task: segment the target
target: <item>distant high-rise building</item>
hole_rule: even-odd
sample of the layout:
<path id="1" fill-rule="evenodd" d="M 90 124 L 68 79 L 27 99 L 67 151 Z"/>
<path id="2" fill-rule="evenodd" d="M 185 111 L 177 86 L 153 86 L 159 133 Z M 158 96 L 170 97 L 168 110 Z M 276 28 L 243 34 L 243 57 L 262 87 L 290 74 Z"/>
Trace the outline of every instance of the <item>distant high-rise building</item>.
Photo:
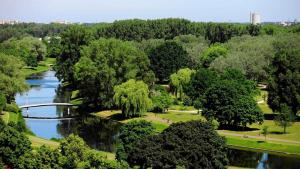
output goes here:
<path id="1" fill-rule="evenodd" d="M 260 14 L 256 13 L 251 13 L 250 11 L 250 23 L 254 25 L 260 24 L 261 22 L 261 18 Z"/>
<path id="2" fill-rule="evenodd" d="M 20 22 L 16 20 L 0 20 L 0 25 L 6 24 L 15 25 L 13 24 L 17 24 Z"/>

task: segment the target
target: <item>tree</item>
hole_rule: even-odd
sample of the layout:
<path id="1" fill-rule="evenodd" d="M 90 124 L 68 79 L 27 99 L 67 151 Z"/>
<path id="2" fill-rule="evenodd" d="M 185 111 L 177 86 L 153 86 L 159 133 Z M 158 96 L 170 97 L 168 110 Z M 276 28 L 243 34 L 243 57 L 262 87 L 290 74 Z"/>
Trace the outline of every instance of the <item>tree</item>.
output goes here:
<path id="1" fill-rule="evenodd" d="M 81 26 L 75 25 L 77 26 L 72 26 L 70 27 L 65 31 L 61 34 L 61 52 L 59 56 L 56 56 L 56 63 L 54 67 L 55 68 L 57 77 L 61 80 L 67 81 L 71 83 L 74 83 L 74 65 L 78 62 L 81 57 L 80 50 L 83 45 L 87 45 L 91 39 L 90 34 L 87 29 Z"/>
<path id="2" fill-rule="evenodd" d="M 215 71 L 208 69 L 201 68 L 191 75 L 191 79 L 190 81 L 184 89 L 184 91 L 192 100 L 196 101 L 196 100 L 200 101 L 206 90 L 207 89 L 214 84 L 219 80 L 219 76 L 218 75 Z"/>
<path id="3" fill-rule="evenodd" d="M 192 121 L 186 122 L 175 123 L 158 135 L 149 136 L 139 141 L 134 147 L 131 153 L 129 154 L 128 159 L 129 164 L 134 165 L 138 165 L 142 168 L 152 167 L 153 169 L 162 168 L 176 168 L 176 166 L 183 166 L 188 169 L 197 168 L 225 168 L 228 163 L 226 156 L 226 148 L 225 139 L 217 134 L 217 133 L 208 122 Z"/>
<path id="4" fill-rule="evenodd" d="M 27 137 L 22 133 L 20 133 L 16 130 L 13 128 L 9 126 L 2 126 L 2 128 L 0 132 L 0 157 L 2 157 L 2 159 L 3 163 L 13 168 L 17 168 L 19 158 L 26 153 L 31 151 L 31 144 Z"/>
<path id="5" fill-rule="evenodd" d="M 300 68 L 300 36 L 295 36 L 293 37 L 288 37 L 285 39 L 278 41 L 274 43 L 274 47 L 276 51 L 274 60 L 273 60 L 271 69 L 270 76 L 269 84 L 267 88 L 268 92 L 268 100 L 267 102 L 273 111 L 281 111 L 280 104 L 286 104 L 291 110 L 295 116 L 300 109 Z"/>
<path id="6" fill-rule="evenodd" d="M 149 67 L 150 62 L 146 55 L 135 47 L 132 43 L 113 39 L 101 39 L 96 41 L 93 41 L 82 49 L 82 57 L 78 63 L 74 66 L 75 80 L 77 81 L 77 85 L 79 89 L 79 93 L 83 98 L 84 103 L 87 105 L 91 104 L 103 108 L 110 108 L 115 106 L 113 99 L 114 93 L 113 87 L 129 80 L 130 79 L 142 80 L 149 85 L 152 85 L 155 76 Z"/>
<path id="7" fill-rule="evenodd" d="M 151 92 L 151 98 L 153 105 L 153 111 L 156 112 L 160 112 L 164 113 L 167 108 L 173 103 L 173 99 L 171 95 L 162 87 L 156 87 L 154 91 Z"/>
<path id="8" fill-rule="evenodd" d="M 211 46 L 204 51 L 200 58 L 202 66 L 206 68 L 208 68 L 213 61 L 217 58 L 221 56 L 226 57 L 227 53 L 228 53 L 228 49 L 223 46 L 219 45 L 213 45 Z"/>
<path id="9" fill-rule="evenodd" d="M 175 95 L 177 99 L 177 97 L 179 92 L 179 98 L 182 99 L 183 93 L 183 89 L 190 81 L 192 73 L 196 72 L 195 71 L 188 68 L 184 68 L 186 69 L 182 69 L 178 70 L 178 72 L 171 75 L 170 78 L 171 81 L 170 82 L 173 87 L 174 85 L 175 91 Z"/>
<path id="10" fill-rule="evenodd" d="M 124 125 L 120 128 L 120 133 L 119 138 L 120 142 L 117 148 L 116 155 L 116 159 L 120 161 L 122 160 L 126 160 L 125 161 L 129 158 L 128 155 L 128 154 L 132 152 L 132 150 L 135 146 L 137 142 L 137 141 L 142 140 L 147 136 L 154 134 L 155 130 L 151 123 L 144 120 L 140 120 L 142 121 L 132 121 Z"/>
<path id="11" fill-rule="evenodd" d="M 2 114 L 2 112 L 6 104 L 6 98 L 4 94 L 3 95 L 1 91 L 0 94 L 0 114 Z"/>
<path id="12" fill-rule="evenodd" d="M 16 93 L 21 93 L 28 89 L 28 87 L 26 83 L 24 74 L 22 73 L 21 69 L 23 66 L 23 62 L 19 59 L 13 56 L 0 53 L 0 89 L 1 93 L 5 95 L 7 102 L 10 103 L 12 102 Z"/>
<path id="13" fill-rule="evenodd" d="M 241 126 L 246 127 L 247 124 L 251 124 L 257 122 L 263 122 L 263 115 L 255 100 L 254 101 L 253 96 L 245 91 L 241 91 L 243 87 L 238 83 L 233 81 L 227 80 L 223 80 L 209 88 L 205 93 L 204 98 L 203 109 L 202 113 L 208 120 L 215 119 L 223 126 L 232 126 L 236 127 Z"/>
<path id="14" fill-rule="evenodd" d="M 149 57 L 151 65 L 151 68 L 160 82 L 168 81 L 171 74 L 179 70 L 180 69 L 188 66 L 190 61 L 188 55 L 188 53 L 184 50 L 182 46 L 175 42 L 171 41 L 166 41 L 166 42 L 159 46 L 151 50 Z"/>
<path id="15" fill-rule="evenodd" d="M 261 26 L 259 25 L 255 25 L 251 24 L 247 26 L 248 31 L 251 36 L 258 36 L 260 33 Z"/>
<path id="16" fill-rule="evenodd" d="M 276 116 L 274 120 L 276 125 L 277 125 L 281 127 L 284 129 L 283 133 L 286 133 L 286 128 L 294 124 L 293 123 L 293 122 L 295 118 L 290 108 L 285 104 L 281 104 L 280 109 L 280 110 Z"/>
<path id="17" fill-rule="evenodd" d="M 21 59 L 29 66 L 36 67 L 38 64 L 38 62 L 44 60 L 44 59 L 46 55 L 46 45 L 41 41 L 37 38 L 31 37 L 32 36 L 27 36 L 20 39 L 13 38 L 6 41 L 1 44 L 1 51 L 9 55 L 13 55 L 20 58 Z"/>
<path id="18" fill-rule="evenodd" d="M 115 103 L 121 108 L 123 116 L 128 117 L 140 116 L 146 112 L 147 110 L 151 108 L 152 104 L 151 100 L 149 97 L 149 90 L 147 85 L 142 81 L 136 81 L 132 79 L 130 80 L 114 87 L 114 93 L 115 91 L 114 97 Z"/>
<path id="19" fill-rule="evenodd" d="M 268 129 L 270 127 L 266 126 L 263 126 L 261 133 L 262 134 L 265 136 L 265 140 L 266 142 L 266 138 L 269 132 Z"/>
<path id="20" fill-rule="evenodd" d="M 247 35 L 239 37 L 234 37 L 225 44 L 224 45 L 229 51 L 226 56 L 221 56 L 212 61 L 209 67 L 219 72 L 225 72 L 226 69 L 232 68 L 240 70 L 248 79 L 254 80 L 260 82 L 264 82 L 268 80 L 268 70 L 272 60 L 274 56 L 274 50 L 272 44 L 274 41 L 275 37 L 271 36 L 260 36 L 254 37 Z"/>
<path id="21" fill-rule="evenodd" d="M 47 57 L 51 58 L 55 58 L 59 56 L 61 53 L 61 38 L 59 37 L 53 36 L 55 37 L 49 37 L 49 41 L 47 43 Z"/>

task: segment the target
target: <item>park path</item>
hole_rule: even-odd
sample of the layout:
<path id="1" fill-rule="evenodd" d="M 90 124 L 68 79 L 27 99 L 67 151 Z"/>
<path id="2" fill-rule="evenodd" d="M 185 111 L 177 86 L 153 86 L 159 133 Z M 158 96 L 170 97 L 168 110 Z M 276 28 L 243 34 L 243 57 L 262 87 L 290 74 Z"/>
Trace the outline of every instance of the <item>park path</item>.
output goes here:
<path id="1" fill-rule="evenodd" d="M 232 133 L 221 131 L 219 129 L 218 133 L 225 136 L 235 136 L 239 137 L 248 138 L 260 139 L 264 140 L 265 139 L 264 136 L 255 136 L 242 134 Z M 282 142 L 296 144 L 300 144 L 300 141 L 288 140 L 273 138 L 267 137 L 267 140 L 279 142 Z"/>

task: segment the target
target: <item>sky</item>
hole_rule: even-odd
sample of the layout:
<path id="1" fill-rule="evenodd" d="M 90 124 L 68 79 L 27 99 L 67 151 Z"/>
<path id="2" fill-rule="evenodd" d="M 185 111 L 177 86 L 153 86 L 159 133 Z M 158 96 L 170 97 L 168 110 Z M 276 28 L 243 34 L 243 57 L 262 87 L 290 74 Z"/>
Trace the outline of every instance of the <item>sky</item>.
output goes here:
<path id="1" fill-rule="evenodd" d="M 113 22 L 114 20 L 133 19 L 133 18 L 144 19 L 171 18 L 184 18 L 194 21 L 211 22 L 249 22 L 250 11 L 260 13 L 262 22 L 275 21 L 300 21 L 300 0 L 0 0 L 0 20 L 4 19 L 9 20 L 17 20 L 25 22 L 33 22 L 48 23 L 53 21 L 64 20 L 72 22 L 82 22 L 86 23 L 97 22 Z"/>

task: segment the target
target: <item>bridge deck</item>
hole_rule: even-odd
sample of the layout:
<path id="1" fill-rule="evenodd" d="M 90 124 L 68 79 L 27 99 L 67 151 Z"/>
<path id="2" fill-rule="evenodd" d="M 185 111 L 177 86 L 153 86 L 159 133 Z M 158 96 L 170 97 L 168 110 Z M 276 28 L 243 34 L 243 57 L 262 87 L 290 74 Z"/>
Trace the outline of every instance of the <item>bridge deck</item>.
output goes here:
<path id="1" fill-rule="evenodd" d="M 18 106 L 21 108 L 27 108 L 34 107 L 49 106 L 76 106 L 74 104 L 68 103 L 42 103 L 38 104 L 33 104 Z"/>

